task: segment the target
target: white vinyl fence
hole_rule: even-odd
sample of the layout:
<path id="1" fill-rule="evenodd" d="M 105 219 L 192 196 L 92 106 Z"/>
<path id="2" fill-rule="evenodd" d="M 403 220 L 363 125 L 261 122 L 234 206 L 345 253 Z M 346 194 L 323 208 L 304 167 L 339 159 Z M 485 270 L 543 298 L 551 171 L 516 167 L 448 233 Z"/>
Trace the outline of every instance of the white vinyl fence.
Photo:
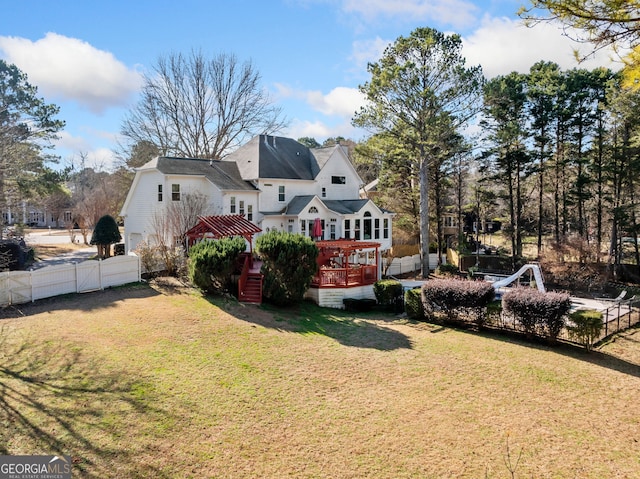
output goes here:
<path id="1" fill-rule="evenodd" d="M 421 263 L 420 254 L 410 256 L 398 257 L 393 258 L 385 274 L 389 276 L 394 276 L 416 271 L 420 271 L 422 267 Z M 435 270 L 438 263 L 438 257 L 437 253 L 431 253 L 429 256 L 429 262 L 430 270 Z M 383 257 L 382 264 L 383 273 L 388 264 L 387 260 Z M 446 256 L 443 254 L 442 263 L 446 263 Z"/>
<path id="2" fill-rule="evenodd" d="M 111 257 L 102 261 L 89 260 L 78 263 L 44 267 L 33 271 L 22 271 L 0 272 L 0 306 L 23 303 L 65 294 L 93 291 L 134 282 L 140 282 L 140 262 L 137 255 Z"/>

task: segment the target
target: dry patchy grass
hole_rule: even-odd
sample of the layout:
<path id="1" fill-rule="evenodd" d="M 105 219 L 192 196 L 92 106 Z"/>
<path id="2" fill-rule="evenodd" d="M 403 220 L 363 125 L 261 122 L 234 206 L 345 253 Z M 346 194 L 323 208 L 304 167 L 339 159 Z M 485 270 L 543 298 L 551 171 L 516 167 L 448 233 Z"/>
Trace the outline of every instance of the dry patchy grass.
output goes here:
<path id="1" fill-rule="evenodd" d="M 466 332 L 370 313 L 359 317 L 306 304 L 286 311 L 244 305 L 225 299 L 209 300 L 186 288 L 167 284 L 161 287 L 136 286 L 47 300 L 1 312 L 0 420 L 9 427 L 0 429 L 0 454 L 71 454 L 75 460 L 74 477 L 359 478 L 512 478 L 505 461 L 508 443 L 512 464 L 522 454 L 513 478 L 640 478 L 640 418 L 637 408 L 640 374 L 640 332 L 636 329 L 620 336 L 592 354 L 562 347 L 548 348 L 494 336 Z"/>

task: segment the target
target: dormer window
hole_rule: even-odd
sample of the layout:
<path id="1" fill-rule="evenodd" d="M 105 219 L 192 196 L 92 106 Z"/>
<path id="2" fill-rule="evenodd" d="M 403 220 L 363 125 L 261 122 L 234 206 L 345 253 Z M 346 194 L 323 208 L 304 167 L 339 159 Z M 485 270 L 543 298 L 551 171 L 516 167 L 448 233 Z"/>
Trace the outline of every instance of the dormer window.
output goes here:
<path id="1" fill-rule="evenodd" d="M 342 185 L 346 184 L 346 177 L 344 176 L 332 176 L 331 179 L 331 183 L 334 184 L 338 184 Z"/>

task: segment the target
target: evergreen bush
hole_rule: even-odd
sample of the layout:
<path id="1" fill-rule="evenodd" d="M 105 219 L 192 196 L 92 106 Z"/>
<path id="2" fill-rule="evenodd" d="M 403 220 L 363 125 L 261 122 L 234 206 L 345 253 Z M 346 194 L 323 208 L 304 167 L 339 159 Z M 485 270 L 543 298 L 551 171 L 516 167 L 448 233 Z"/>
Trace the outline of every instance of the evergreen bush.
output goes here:
<path id="1" fill-rule="evenodd" d="M 446 264 L 442 264 L 436 268 L 436 273 L 443 276 L 454 276 L 458 274 L 459 270 L 457 266 L 453 264 L 449 263 L 444 263 Z"/>
<path id="2" fill-rule="evenodd" d="M 316 245 L 310 238 L 303 235 L 277 231 L 272 231 L 258 237 L 256 241 L 256 250 L 260 255 L 263 262 L 261 271 L 264 276 L 263 293 L 265 299 L 276 305 L 283 306 L 302 301 L 305 293 L 309 287 L 314 276 L 318 270 L 317 259 L 319 251 Z"/>
<path id="3" fill-rule="evenodd" d="M 415 289 L 411 289 L 406 291 L 404 296 L 405 308 L 408 318 L 415 320 L 421 321 L 425 319 L 425 314 L 424 307 L 422 301 L 420 287 Z"/>
<path id="4" fill-rule="evenodd" d="M 90 242 L 91 245 L 96 245 L 98 250 L 98 255 L 103 258 L 110 257 L 111 255 L 111 249 L 110 245 L 120 242 L 122 238 L 117 224 L 114 218 L 109 215 L 104 215 L 99 219 L 94 228 Z"/>
<path id="5" fill-rule="evenodd" d="M 577 340 L 584 346 L 587 351 L 591 351 L 593 345 L 599 338 L 604 326 L 602 312 L 594 310 L 578 310 L 569 315 L 569 323 L 567 327 L 570 337 Z"/>
<path id="6" fill-rule="evenodd" d="M 230 237 L 217 240 L 204 240 L 190 248 L 188 266 L 189 278 L 195 286 L 209 293 L 221 293 L 230 289 L 232 285 L 232 273 L 239 255 L 246 250 L 246 241 L 241 237 Z"/>
<path id="7" fill-rule="evenodd" d="M 403 287 L 401 282 L 397 280 L 385 279 L 383 280 L 379 280 L 374 283 L 373 288 L 377 303 L 386 309 L 394 309 L 399 300 L 402 299 L 403 291 Z"/>

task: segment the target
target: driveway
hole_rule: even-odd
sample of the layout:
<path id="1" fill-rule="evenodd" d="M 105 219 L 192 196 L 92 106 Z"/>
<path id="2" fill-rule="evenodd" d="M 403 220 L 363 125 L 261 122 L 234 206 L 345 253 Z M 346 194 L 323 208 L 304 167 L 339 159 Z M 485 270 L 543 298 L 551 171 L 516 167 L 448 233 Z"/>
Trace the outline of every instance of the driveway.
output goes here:
<path id="1" fill-rule="evenodd" d="M 77 263 L 89 259 L 97 254 L 97 249 L 94 245 L 89 247 L 83 248 L 51 258 L 38 261 L 33 264 L 29 269 L 37 269 L 48 266 Z M 33 245 L 44 244 L 48 245 L 55 244 L 70 244 L 70 237 L 67 230 L 53 230 L 35 230 L 29 233 L 25 237 L 25 242 L 29 245 Z"/>

